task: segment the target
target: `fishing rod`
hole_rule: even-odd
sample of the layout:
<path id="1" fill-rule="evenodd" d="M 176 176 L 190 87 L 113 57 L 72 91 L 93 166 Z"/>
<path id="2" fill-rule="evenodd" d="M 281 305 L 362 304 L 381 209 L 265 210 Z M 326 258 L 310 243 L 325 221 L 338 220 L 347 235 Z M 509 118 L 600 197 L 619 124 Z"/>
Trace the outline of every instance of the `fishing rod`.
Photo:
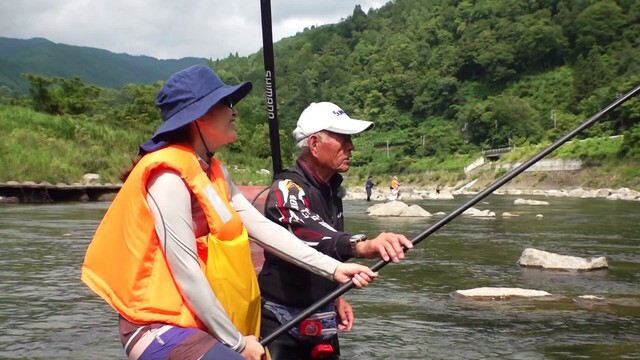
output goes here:
<path id="1" fill-rule="evenodd" d="M 282 172 L 282 164 L 280 143 L 279 136 L 279 127 L 277 113 L 276 88 L 275 70 L 272 31 L 272 24 L 271 5 L 270 0 L 261 0 L 261 13 L 263 46 L 263 53 L 265 73 L 266 101 L 269 123 L 269 132 L 273 169 L 273 178 L 275 179 L 276 174 Z"/>
<path id="2" fill-rule="evenodd" d="M 500 178 L 484 190 L 462 205 L 448 215 L 439 220 L 426 230 L 416 236 L 412 241 L 415 246 L 468 209 L 486 197 L 524 171 L 582 131 L 595 123 L 598 119 L 619 106 L 635 95 L 640 91 L 640 84 L 628 92 L 585 121 L 573 130 L 527 161 L 509 172 Z M 266 346 L 278 337 L 301 321 L 305 319 L 314 313 L 322 307 L 352 289 L 355 285 L 351 281 L 342 285 L 335 290 L 313 304 L 300 313 L 287 323 L 282 325 L 271 334 L 263 338 L 260 342 L 263 346 Z M 381 260 L 371 267 L 372 271 L 377 271 L 381 269 L 390 262 Z M 406 252 L 409 249 L 402 249 Z"/>

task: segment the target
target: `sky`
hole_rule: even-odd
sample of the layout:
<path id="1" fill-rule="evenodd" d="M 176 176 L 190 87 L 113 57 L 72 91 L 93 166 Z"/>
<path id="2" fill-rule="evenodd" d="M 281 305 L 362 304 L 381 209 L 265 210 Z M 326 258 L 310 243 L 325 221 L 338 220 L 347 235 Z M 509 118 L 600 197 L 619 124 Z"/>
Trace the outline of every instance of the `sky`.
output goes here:
<path id="1" fill-rule="evenodd" d="M 146 55 L 161 59 L 177 59 L 185 57 L 225 58 L 230 54 L 249 55 L 259 51 L 262 46 L 262 38 L 260 0 L 0 0 L 0 37 L 24 39 L 39 37 L 58 43 L 99 48 L 116 53 L 126 53 L 132 55 Z M 338 22 L 351 15 L 355 6 L 359 4 L 365 13 L 371 8 L 377 9 L 389 0 L 272 0 L 271 5 L 274 41 L 292 36 L 308 27 Z"/>

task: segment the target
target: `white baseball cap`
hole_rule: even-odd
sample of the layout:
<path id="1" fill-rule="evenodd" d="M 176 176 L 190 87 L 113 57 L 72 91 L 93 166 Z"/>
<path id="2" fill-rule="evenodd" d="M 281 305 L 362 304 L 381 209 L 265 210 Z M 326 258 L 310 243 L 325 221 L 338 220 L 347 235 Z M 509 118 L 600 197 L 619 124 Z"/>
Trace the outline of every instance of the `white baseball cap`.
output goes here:
<path id="1" fill-rule="evenodd" d="M 352 135 L 357 134 L 370 129 L 374 126 L 373 122 L 361 120 L 353 119 L 348 116 L 345 111 L 335 104 L 328 102 L 321 102 L 319 103 L 311 103 L 301 114 L 297 122 L 297 126 L 293 132 L 294 137 L 296 141 L 302 140 L 313 134 L 324 130 L 336 133 Z"/>

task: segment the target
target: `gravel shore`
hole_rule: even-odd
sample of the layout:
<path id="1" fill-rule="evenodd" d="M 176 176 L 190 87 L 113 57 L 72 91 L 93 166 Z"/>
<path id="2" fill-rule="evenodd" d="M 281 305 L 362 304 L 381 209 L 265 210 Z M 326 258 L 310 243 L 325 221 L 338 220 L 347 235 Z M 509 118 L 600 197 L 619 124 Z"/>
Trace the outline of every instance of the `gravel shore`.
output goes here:
<path id="1" fill-rule="evenodd" d="M 640 201 L 640 192 L 626 188 L 612 189 L 597 189 L 583 188 L 561 189 L 520 189 L 509 188 L 496 190 L 493 194 L 500 195 L 559 197 L 588 198 L 605 198 L 609 200 L 621 200 Z M 462 189 L 452 189 L 445 187 L 437 194 L 434 187 L 425 188 L 410 186 L 401 187 L 401 195 L 403 200 L 444 199 L 453 199 L 455 195 L 470 195 L 477 194 L 477 191 L 470 191 Z M 351 187 L 347 189 L 345 200 L 365 200 L 366 196 L 365 189 L 358 187 Z M 389 194 L 389 190 L 373 188 L 371 199 L 375 201 L 381 201 L 386 200 Z"/>

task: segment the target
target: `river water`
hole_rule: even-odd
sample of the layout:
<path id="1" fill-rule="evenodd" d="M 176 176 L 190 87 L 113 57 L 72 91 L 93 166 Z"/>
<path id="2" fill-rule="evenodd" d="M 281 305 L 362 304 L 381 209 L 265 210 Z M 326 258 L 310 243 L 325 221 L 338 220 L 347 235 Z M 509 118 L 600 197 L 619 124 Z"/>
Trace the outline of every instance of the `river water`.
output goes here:
<path id="1" fill-rule="evenodd" d="M 457 218 L 409 252 L 404 262 L 387 266 L 381 270 L 381 278 L 365 289 L 353 290 L 346 294 L 356 313 L 356 323 L 352 332 L 342 335 L 343 359 L 640 359 L 640 202 L 597 199 L 548 198 L 549 206 L 513 206 L 514 196 L 491 196 L 475 207 L 496 212 L 496 219 Z M 89 241 L 107 207 L 108 203 L 74 203 L 70 204 L 0 206 L 0 358 L 119 359 L 124 357 L 117 333 L 117 318 L 113 311 L 80 282 L 80 267 Z M 579 257 L 607 256 L 610 269 L 586 273 L 552 272 L 518 268 L 515 263 L 526 247 Z M 364 212 L 371 203 L 352 201 L 345 204 L 346 230 L 373 235 L 383 230 L 405 233 L 411 239 L 435 222 L 437 218 L 369 218 Z M 484 287 L 517 287 L 547 291 L 553 295 L 550 299 L 486 301 L 461 300 L 450 295 L 454 290 Z M 469 198 L 460 196 L 453 200 L 426 200 L 417 203 L 430 212 L 451 212 Z M 594 295 L 605 298 L 599 301 L 581 301 L 576 298 L 581 295 Z M 519 214 L 516 218 L 500 218 L 503 211 Z"/>

